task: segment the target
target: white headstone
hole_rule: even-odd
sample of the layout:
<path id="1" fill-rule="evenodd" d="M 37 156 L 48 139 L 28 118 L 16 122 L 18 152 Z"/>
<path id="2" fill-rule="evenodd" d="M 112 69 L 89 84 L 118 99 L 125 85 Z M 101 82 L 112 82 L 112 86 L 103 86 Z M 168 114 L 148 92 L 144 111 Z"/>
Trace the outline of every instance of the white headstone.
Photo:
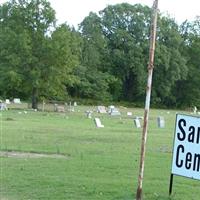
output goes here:
<path id="1" fill-rule="evenodd" d="M 193 111 L 194 114 L 198 113 L 197 112 L 197 108 L 198 107 L 194 106 Z"/>
<path id="2" fill-rule="evenodd" d="M 106 108 L 105 106 L 98 106 L 97 108 L 97 112 L 100 113 L 107 113 Z"/>
<path id="3" fill-rule="evenodd" d="M 114 108 L 113 110 L 112 108 L 110 115 L 113 116 L 117 116 L 122 114 L 117 110 L 119 109 Z"/>
<path id="4" fill-rule="evenodd" d="M 15 104 L 21 104 L 20 98 L 14 98 L 13 101 Z"/>
<path id="5" fill-rule="evenodd" d="M 110 114 L 111 113 L 114 108 L 115 110 L 115 107 L 116 106 L 112 105 L 108 107 L 108 113 Z"/>
<path id="6" fill-rule="evenodd" d="M 104 126 L 101 122 L 99 118 L 94 118 L 95 123 L 97 128 L 103 128 Z"/>
<path id="7" fill-rule="evenodd" d="M 69 106 L 68 112 L 69 111 L 70 112 L 74 112 L 75 110 L 74 109 L 74 105 L 73 107 L 70 101 Z"/>
<path id="8" fill-rule="evenodd" d="M 10 104 L 10 100 L 8 99 L 6 99 L 5 102 L 6 104 Z"/>
<path id="9" fill-rule="evenodd" d="M 132 112 L 127 112 L 127 116 L 132 116 Z"/>
<path id="10" fill-rule="evenodd" d="M 74 102 L 74 106 L 77 106 L 77 102 Z"/>
<path id="11" fill-rule="evenodd" d="M 90 120 L 92 117 L 92 113 L 90 111 L 87 115 L 87 116 Z"/>
<path id="12" fill-rule="evenodd" d="M 91 119 L 92 117 L 92 111 L 86 111 L 86 114 L 87 118 Z"/>
<path id="13" fill-rule="evenodd" d="M 4 103 L 0 102 L 0 109 L 1 111 L 6 110 L 7 110 L 7 105 Z"/>
<path id="14" fill-rule="evenodd" d="M 134 121 L 136 128 L 141 128 L 141 126 L 139 118 L 135 118 Z"/>
<path id="15" fill-rule="evenodd" d="M 165 122 L 164 117 L 159 116 L 157 119 L 158 127 L 160 128 L 164 128 L 165 126 Z"/>
<path id="16" fill-rule="evenodd" d="M 108 113 L 112 116 L 114 116 L 121 115 L 121 114 L 117 108 L 114 106 L 112 105 L 108 107 Z"/>

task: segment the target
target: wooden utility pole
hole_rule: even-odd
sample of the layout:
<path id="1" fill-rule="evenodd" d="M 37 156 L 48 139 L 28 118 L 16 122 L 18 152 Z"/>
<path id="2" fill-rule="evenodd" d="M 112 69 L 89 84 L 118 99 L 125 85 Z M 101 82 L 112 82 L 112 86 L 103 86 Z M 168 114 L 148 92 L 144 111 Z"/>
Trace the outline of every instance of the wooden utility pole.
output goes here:
<path id="1" fill-rule="evenodd" d="M 147 136 L 148 122 L 149 117 L 150 99 L 151 95 L 152 79 L 154 65 L 154 60 L 155 44 L 156 36 L 157 20 L 158 4 L 158 0 L 154 0 L 153 6 L 152 17 L 151 28 L 150 43 L 149 56 L 148 71 L 148 75 L 146 93 L 145 109 L 144 113 L 143 132 L 142 136 L 141 149 L 140 166 L 138 180 L 138 185 L 136 197 L 136 200 L 142 200 L 142 187 L 144 172 L 144 166 L 146 147 Z"/>

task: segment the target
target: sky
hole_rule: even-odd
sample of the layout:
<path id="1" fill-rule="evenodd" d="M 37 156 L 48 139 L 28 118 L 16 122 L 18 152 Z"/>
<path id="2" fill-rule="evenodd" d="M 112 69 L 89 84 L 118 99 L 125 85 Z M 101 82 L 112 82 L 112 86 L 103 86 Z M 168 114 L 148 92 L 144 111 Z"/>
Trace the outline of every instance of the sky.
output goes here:
<path id="1" fill-rule="evenodd" d="M 139 3 L 143 5 L 147 5 L 151 8 L 153 4 L 153 0 L 49 0 L 49 1 L 56 12 L 56 17 L 58 21 L 58 25 L 59 24 L 66 22 L 70 25 L 76 27 L 78 26 L 89 13 L 91 11 L 98 13 L 98 11 L 102 10 L 108 5 L 114 5 L 114 4 L 126 2 L 130 4 L 134 4 Z M 194 20 L 195 16 L 200 15 L 200 1 L 198 0 L 188 0 L 190 1 L 182 0 L 158 0 L 158 5 L 160 12 L 164 14 L 164 15 L 168 14 L 173 18 L 175 18 L 176 22 L 180 24 L 187 19 L 187 20 L 191 21 Z M 0 4 L 6 2 L 6 0 L 0 0 Z"/>

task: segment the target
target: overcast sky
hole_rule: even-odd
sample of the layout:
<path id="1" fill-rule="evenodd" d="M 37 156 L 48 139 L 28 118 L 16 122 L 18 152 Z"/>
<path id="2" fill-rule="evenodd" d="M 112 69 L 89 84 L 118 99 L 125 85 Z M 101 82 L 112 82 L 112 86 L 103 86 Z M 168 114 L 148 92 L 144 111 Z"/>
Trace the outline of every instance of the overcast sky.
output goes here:
<path id="1" fill-rule="evenodd" d="M 59 21 L 59 23 L 65 22 L 65 20 L 68 24 L 76 26 L 88 15 L 90 11 L 97 12 L 103 9 L 108 5 L 112 5 L 118 3 L 127 2 L 131 4 L 140 3 L 152 7 L 153 3 L 153 0 L 50 0 L 52 6 L 56 11 L 56 16 Z M 175 18 L 178 23 L 180 23 L 187 19 L 189 20 L 193 20 L 195 16 L 200 15 L 200 1 L 198 0 L 188 0 L 190 1 L 182 0 L 159 0 L 159 8 L 161 12 L 170 14 L 171 17 Z"/>
<path id="2" fill-rule="evenodd" d="M 132 4 L 138 3 L 152 7 L 153 1 L 154 0 L 48 0 L 50 1 L 53 8 L 55 9 L 56 13 L 56 18 L 58 19 L 58 23 L 62 23 L 66 22 L 70 25 L 77 27 L 78 24 L 88 15 L 90 11 L 97 12 L 103 9 L 108 5 L 111 5 L 119 3 L 126 2 Z M 187 19 L 189 20 L 193 20 L 195 16 L 200 15 L 200 0 L 188 0 L 190 1 L 182 0 L 159 0 L 159 8 L 161 12 L 166 14 L 166 13 L 170 14 L 171 17 L 175 18 L 178 23 L 180 23 Z M 7 1 L 5 0 L 0 0 L 1 3 Z"/>

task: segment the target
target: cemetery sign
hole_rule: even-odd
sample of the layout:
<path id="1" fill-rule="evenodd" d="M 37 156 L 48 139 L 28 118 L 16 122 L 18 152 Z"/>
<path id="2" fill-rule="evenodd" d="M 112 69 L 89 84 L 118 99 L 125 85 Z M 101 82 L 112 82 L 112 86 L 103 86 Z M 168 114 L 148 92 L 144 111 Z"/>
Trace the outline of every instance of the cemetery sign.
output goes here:
<path id="1" fill-rule="evenodd" d="M 173 175 L 178 175 L 194 179 L 196 179 L 200 180 L 200 118 L 196 116 L 191 116 L 187 115 L 177 114 L 176 119 L 175 129 L 174 140 L 173 152 L 172 165 L 171 177 L 170 184 L 170 188 L 169 193 L 171 194 L 172 189 Z"/>

